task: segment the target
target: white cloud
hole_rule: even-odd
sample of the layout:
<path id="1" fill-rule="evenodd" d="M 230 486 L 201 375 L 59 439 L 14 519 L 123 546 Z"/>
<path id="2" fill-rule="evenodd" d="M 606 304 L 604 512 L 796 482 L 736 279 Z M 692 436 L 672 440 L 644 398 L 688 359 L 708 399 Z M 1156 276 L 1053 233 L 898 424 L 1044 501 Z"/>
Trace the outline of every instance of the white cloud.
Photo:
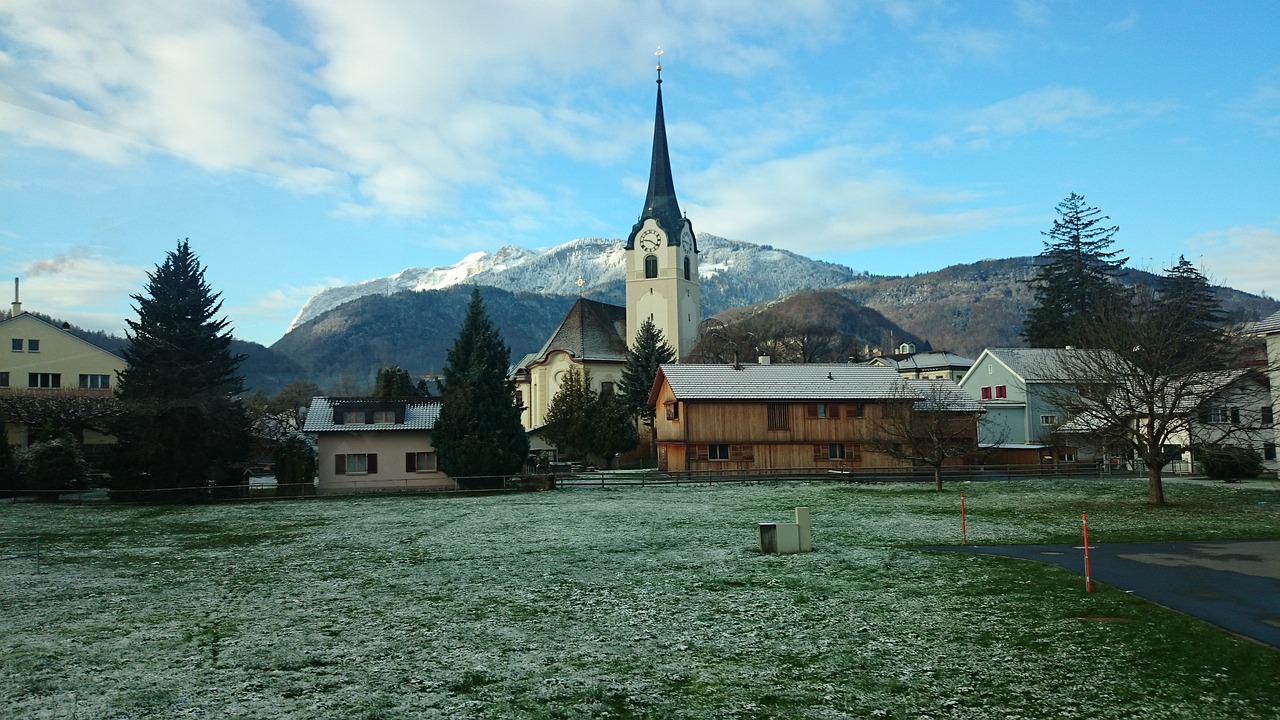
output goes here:
<path id="1" fill-rule="evenodd" d="M 1116 110 L 1113 106 L 1094 97 L 1085 91 L 1077 88 L 1051 87 L 1034 91 L 990 105 L 972 114 L 966 131 L 975 135 L 1011 135 L 1027 133 L 1043 129 L 1055 129 L 1077 121 L 1098 119 L 1112 114 Z"/>
<path id="2" fill-rule="evenodd" d="M 20 296 L 24 309 L 39 312 L 90 329 L 119 333 L 125 328 L 125 316 L 130 316 L 130 296 L 142 291 L 150 268 L 127 265 L 97 255 L 91 247 L 74 247 L 61 254 L 26 262 L 20 274 Z"/>
<path id="3" fill-rule="evenodd" d="M 860 166 L 858 153 L 849 148 L 835 148 L 757 164 L 722 163 L 702 174 L 689 177 L 686 183 L 703 203 L 689 204 L 689 215 L 696 217 L 698 230 L 818 256 L 888 244 L 905 244 L 968 232 L 995 224 L 1004 211 L 954 209 L 975 198 L 960 193 L 916 187 L 892 174 L 868 172 Z"/>
<path id="4" fill-rule="evenodd" d="M 1264 227 L 1236 227 L 1223 230 L 1198 234 L 1185 242 L 1190 257 L 1215 284 L 1221 284 L 1254 293 L 1266 292 L 1273 297 L 1280 297 L 1280 284 L 1275 271 L 1280 265 L 1280 230 Z"/>

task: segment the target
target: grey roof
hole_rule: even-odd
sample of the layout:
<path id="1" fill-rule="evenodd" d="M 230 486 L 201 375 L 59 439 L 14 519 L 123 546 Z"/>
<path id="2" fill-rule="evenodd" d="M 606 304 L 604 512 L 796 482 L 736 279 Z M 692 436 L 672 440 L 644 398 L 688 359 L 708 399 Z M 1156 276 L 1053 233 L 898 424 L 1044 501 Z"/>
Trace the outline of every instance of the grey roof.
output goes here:
<path id="1" fill-rule="evenodd" d="M 583 298 L 579 298 L 568 312 L 558 328 L 536 354 L 526 355 L 517 367 L 524 368 L 543 360 L 552 352 L 558 350 L 567 351 L 576 358 L 592 361 L 626 362 L 627 345 L 625 340 L 626 326 L 626 308 Z"/>
<path id="2" fill-rule="evenodd" d="M 1279 311 L 1262 320 L 1255 323 L 1251 326 L 1251 331 L 1257 334 L 1261 334 L 1265 335 L 1280 332 L 1280 311 Z"/>
<path id="3" fill-rule="evenodd" d="M 918 411 L 938 410 L 960 412 L 986 412 L 986 407 L 952 381 L 944 380 L 913 379 L 906 381 L 911 389 L 922 399 L 915 402 L 912 407 Z"/>
<path id="4" fill-rule="evenodd" d="M 354 398 L 333 398 L 318 396 L 312 398 L 302 432 L 307 433 L 329 432 L 431 430 L 439 417 L 441 404 L 439 398 L 403 399 Z M 371 409 L 376 408 L 387 408 L 404 407 L 404 423 L 345 424 L 334 423 L 334 413 L 345 408 Z"/>
<path id="5" fill-rule="evenodd" d="M 899 370 L 912 370 L 927 371 L 953 368 L 958 369 L 966 369 L 974 365 L 974 360 L 950 352 L 942 351 L 917 353 L 904 357 L 884 356 L 871 360 L 872 363 L 881 363 Z"/>
<path id="6" fill-rule="evenodd" d="M 1001 362 L 1024 380 L 1030 382 L 1051 382 L 1064 379 L 1054 370 L 1063 366 L 1065 358 L 1074 353 L 1097 353 L 1106 351 L 1077 349 L 1047 348 L 988 348 L 984 352 Z"/>
<path id="7" fill-rule="evenodd" d="M 732 400 L 755 401 L 812 400 L 816 401 L 869 400 L 910 397 L 920 398 L 919 391 L 889 367 L 842 363 L 824 364 L 749 364 L 735 365 L 664 364 L 659 369 L 679 400 Z"/>

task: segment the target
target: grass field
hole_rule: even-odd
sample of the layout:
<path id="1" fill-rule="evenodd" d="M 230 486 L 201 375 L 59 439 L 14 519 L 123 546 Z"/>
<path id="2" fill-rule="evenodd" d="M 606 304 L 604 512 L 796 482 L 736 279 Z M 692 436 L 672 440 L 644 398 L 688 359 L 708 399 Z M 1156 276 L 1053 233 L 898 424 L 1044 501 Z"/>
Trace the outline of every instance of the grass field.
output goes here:
<path id="1" fill-rule="evenodd" d="M 1170 483 L 1167 508 L 1146 505 L 1144 480 L 973 482 L 935 494 L 924 486 L 778 485 L 586 490 L 484 497 L 377 497 L 175 507 L 16 504 L 0 507 L 0 536 L 40 534 L 44 568 L 22 558 L 0 562 L 0 718 L 1186 718 L 1275 718 L 1280 715 L 1280 653 L 1105 586 L 1086 596 L 1080 576 L 1038 564 L 978 555 L 927 552 L 912 546 L 959 543 L 958 490 L 965 491 L 970 543 L 1079 543 L 1080 512 L 1088 512 L 1091 541 L 1280 538 L 1280 493 L 1273 484 Z M 755 551 L 757 521 L 785 521 L 799 504 L 812 508 L 814 553 L 764 557 Z"/>

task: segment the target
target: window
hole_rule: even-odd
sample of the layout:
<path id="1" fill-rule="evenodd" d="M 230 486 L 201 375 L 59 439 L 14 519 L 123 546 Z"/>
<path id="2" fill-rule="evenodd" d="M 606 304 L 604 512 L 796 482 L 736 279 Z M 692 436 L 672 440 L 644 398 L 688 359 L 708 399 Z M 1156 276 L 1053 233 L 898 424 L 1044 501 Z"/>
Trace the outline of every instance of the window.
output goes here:
<path id="1" fill-rule="evenodd" d="M 365 421 L 365 417 L 363 411 L 348 410 L 343 412 L 341 423 L 344 424 L 363 424 Z"/>
<path id="2" fill-rule="evenodd" d="M 616 387 L 614 382 L 610 381 L 602 381 L 600 384 L 600 394 L 616 394 Z"/>
<path id="3" fill-rule="evenodd" d="M 983 400 L 992 400 L 992 386 L 982 386 L 980 390 L 981 398 Z"/>
<path id="4" fill-rule="evenodd" d="M 1202 422 L 1210 424 L 1222 424 L 1228 422 L 1228 414 L 1226 408 L 1216 407 L 1211 407 L 1201 411 L 1200 418 Z"/>
<path id="5" fill-rule="evenodd" d="M 12 352 L 23 352 L 24 346 L 24 340 L 16 338 L 11 340 L 12 346 Z"/>
<path id="6" fill-rule="evenodd" d="M 729 444 L 709 444 L 707 447 L 707 455 L 709 460 L 716 461 L 726 461 L 730 459 L 729 454 Z"/>
<path id="7" fill-rule="evenodd" d="M 690 258 L 686 256 L 683 262 L 683 268 L 684 278 L 687 282 L 691 277 L 691 263 Z"/>
<path id="8" fill-rule="evenodd" d="M 1241 414 L 1239 408 L 1231 408 L 1230 413 L 1231 423 L 1237 426 L 1241 424 Z"/>
<path id="9" fill-rule="evenodd" d="M 29 339 L 27 342 L 27 351 L 31 353 L 39 352 L 40 344 L 39 339 Z"/>
<path id="10" fill-rule="evenodd" d="M 0 372 L 0 387 L 10 387 L 9 372 Z"/>
<path id="11" fill-rule="evenodd" d="M 406 472 L 435 472 L 438 468 L 437 454 L 433 452 L 410 452 L 406 454 Z"/>
<path id="12" fill-rule="evenodd" d="M 666 419 L 670 421 L 679 419 L 679 404 L 675 401 L 669 400 L 664 402 L 664 406 L 666 411 Z"/>
<path id="13" fill-rule="evenodd" d="M 1046 414 L 1040 416 L 1040 424 L 1044 426 L 1056 426 L 1059 422 L 1058 416 Z"/>
<path id="14" fill-rule="evenodd" d="M 1068 450 L 1058 453 L 1058 460 L 1061 462 L 1075 462 L 1077 458 L 1076 453 Z"/>
<path id="15" fill-rule="evenodd" d="M 1271 461 L 1275 461 L 1277 458 L 1277 447 L 1275 443 L 1268 442 L 1263 444 L 1263 452 L 1264 460 Z"/>
<path id="16" fill-rule="evenodd" d="M 828 459 L 835 460 L 841 460 L 845 459 L 845 445 L 840 443 L 833 443 L 828 446 Z"/>
<path id="17" fill-rule="evenodd" d="M 852 417 L 859 418 L 864 417 L 865 408 L 862 403 L 851 405 L 847 405 L 845 411 L 847 417 Z"/>
<path id="18" fill-rule="evenodd" d="M 396 412 L 392 409 L 378 409 L 372 411 L 372 423 L 388 423 L 392 424 L 396 423 Z"/>
<path id="19" fill-rule="evenodd" d="M 79 374 L 79 387 L 83 389 L 108 389 L 110 386 L 110 376 L 105 374 Z"/>
<path id="20" fill-rule="evenodd" d="M 833 409 L 832 406 L 827 403 L 816 403 L 808 406 L 807 411 L 808 417 L 815 418 L 826 418 L 830 417 L 829 412 Z M 838 415 L 838 409 L 836 411 Z"/>
<path id="21" fill-rule="evenodd" d="M 1260 419 L 1261 417 L 1261 423 L 1263 427 L 1269 427 L 1274 424 L 1273 409 L 1271 406 L 1263 406 L 1261 409 Z"/>
<path id="22" fill-rule="evenodd" d="M 60 373 L 29 373 L 28 387 L 33 388 L 61 388 Z"/>
<path id="23" fill-rule="evenodd" d="M 770 403 L 768 406 L 768 430 L 785 430 L 789 429 L 789 418 L 788 405 L 781 403 Z"/>
<path id="24" fill-rule="evenodd" d="M 369 454 L 335 454 L 335 473 L 340 475 L 347 474 L 377 474 L 377 456 L 374 452 Z"/>
<path id="25" fill-rule="evenodd" d="M 655 255 L 647 255 L 644 259 L 644 278 L 656 278 L 658 275 L 658 261 Z"/>
<path id="26" fill-rule="evenodd" d="M 999 385 L 995 387 L 995 399 L 1007 399 L 1007 385 Z"/>

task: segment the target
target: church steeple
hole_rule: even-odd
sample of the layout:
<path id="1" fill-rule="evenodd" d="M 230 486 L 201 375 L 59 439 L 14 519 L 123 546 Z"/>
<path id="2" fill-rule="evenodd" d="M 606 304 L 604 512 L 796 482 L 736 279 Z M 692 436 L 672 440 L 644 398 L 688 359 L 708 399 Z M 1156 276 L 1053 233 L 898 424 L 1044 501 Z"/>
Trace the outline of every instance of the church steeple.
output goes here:
<path id="1" fill-rule="evenodd" d="M 644 208 L 625 243 L 626 268 L 627 340 L 633 341 L 644 322 L 651 320 L 680 358 L 686 357 L 692 349 L 701 319 L 697 245 L 691 221 L 682 215 L 675 194 L 667 141 L 662 94 L 661 64 L 658 64 L 656 108 L 649 183 Z"/>
<path id="2" fill-rule="evenodd" d="M 662 67 L 660 62 L 657 66 L 657 93 L 649 184 L 643 210 L 627 243 L 627 249 L 631 248 L 634 241 L 635 233 L 647 219 L 655 220 L 671 241 L 678 243 L 683 222 L 673 183 L 665 125 L 661 86 L 662 82 L 661 73 Z M 657 54 L 661 57 L 661 48 Z"/>

